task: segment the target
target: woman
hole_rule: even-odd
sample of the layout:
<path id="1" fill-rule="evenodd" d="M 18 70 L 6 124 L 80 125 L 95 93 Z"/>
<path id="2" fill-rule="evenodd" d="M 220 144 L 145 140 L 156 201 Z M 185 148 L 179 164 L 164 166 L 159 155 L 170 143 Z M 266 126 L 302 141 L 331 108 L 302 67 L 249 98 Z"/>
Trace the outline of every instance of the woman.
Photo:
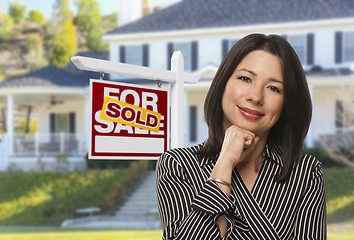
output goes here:
<path id="1" fill-rule="evenodd" d="M 288 42 L 277 35 L 251 34 L 237 42 L 229 52 L 220 66 L 211 85 L 205 101 L 204 110 L 209 132 L 208 138 L 204 143 L 194 147 L 175 149 L 166 152 L 158 159 L 156 176 L 158 205 L 163 231 L 163 239 L 314 239 L 326 239 L 326 218 L 324 180 L 320 164 L 314 157 L 300 153 L 310 123 L 312 108 L 310 96 L 304 72 L 296 54 Z"/>

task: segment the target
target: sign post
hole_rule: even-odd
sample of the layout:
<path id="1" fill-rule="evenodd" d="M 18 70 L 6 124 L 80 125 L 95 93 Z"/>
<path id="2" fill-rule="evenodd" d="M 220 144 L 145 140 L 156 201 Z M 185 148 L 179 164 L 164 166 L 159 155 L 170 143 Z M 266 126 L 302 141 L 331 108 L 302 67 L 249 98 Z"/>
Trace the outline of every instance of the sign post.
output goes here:
<path id="1" fill-rule="evenodd" d="M 94 71 L 102 73 L 107 73 L 123 75 L 151 80 L 168 82 L 172 83 L 171 88 L 171 148 L 183 147 L 184 137 L 184 87 L 184 82 L 194 83 L 199 80 L 199 76 L 192 74 L 184 73 L 184 64 L 183 57 L 180 51 L 177 51 L 173 53 L 171 61 L 171 71 L 165 70 L 155 69 L 147 67 L 109 61 L 85 57 L 77 56 L 72 57 L 71 60 L 78 69 L 85 70 Z M 113 154 L 106 158 L 113 158 Z M 98 158 L 98 154 L 97 156 L 93 158 Z M 115 103 L 119 105 L 119 102 Z M 139 149 L 139 146 L 135 147 Z M 143 159 L 143 156 L 139 157 Z"/>

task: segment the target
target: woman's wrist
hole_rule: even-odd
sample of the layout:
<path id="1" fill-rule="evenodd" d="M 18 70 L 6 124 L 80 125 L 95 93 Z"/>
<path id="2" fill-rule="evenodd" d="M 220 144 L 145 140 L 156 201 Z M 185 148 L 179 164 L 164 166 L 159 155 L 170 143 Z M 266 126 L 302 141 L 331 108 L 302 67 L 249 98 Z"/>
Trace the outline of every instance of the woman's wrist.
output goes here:
<path id="1" fill-rule="evenodd" d="M 231 191 L 232 185 L 231 187 L 231 183 L 228 182 L 219 178 L 215 178 L 211 177 L 206 180 L 209 181 L 210 181 L 221 184 L 227 186 Z"/>

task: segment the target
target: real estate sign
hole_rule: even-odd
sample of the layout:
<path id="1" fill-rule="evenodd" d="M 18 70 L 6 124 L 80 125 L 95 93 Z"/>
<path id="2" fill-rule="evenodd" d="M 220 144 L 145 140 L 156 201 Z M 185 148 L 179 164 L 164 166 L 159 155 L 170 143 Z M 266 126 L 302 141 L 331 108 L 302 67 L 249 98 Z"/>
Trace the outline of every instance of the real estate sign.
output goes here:
<path id="1" fill-rule="evenodd" d="M 90 79 L 91 94 L 90 137 L 89 159 L 155 159 L 168 150 L 169 120 L 169 100 L 168 91 L 160 88 L 149 88 L 133 85 L 101 80 L 96 80 Z"/>

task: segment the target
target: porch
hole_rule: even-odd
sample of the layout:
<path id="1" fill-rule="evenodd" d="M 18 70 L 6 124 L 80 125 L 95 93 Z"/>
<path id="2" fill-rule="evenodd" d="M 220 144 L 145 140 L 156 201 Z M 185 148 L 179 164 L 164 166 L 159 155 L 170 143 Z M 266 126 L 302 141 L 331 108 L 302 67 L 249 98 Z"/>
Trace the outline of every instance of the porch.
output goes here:
<path id="1" fill-rule="evenodd" d="M 58 170 L 62 171 L 79 170 L 85 169 L 85 159 L 87 152 L 87 143 L 84 135 L 60 132 L 62 133 L 45 133 L 23 134 L 14 134 L 12 141 L 8 135 L 0 135 L 0 171 L 45 171 Z"/>
<path id="2" fill-rule="evenodd" d="M 12 156 L 51 156 L 59 154 L 67 154 L 70 156 L 78 156 L 83 155 L 87 152 L 86 147 L 86 143 L 85 139 L 83 135 L 68 133 L 60 132 L 62 133 L 45 133 L 23 134 L 18 134 L 14 135 L 14 141 L 13 152 Z"/>

